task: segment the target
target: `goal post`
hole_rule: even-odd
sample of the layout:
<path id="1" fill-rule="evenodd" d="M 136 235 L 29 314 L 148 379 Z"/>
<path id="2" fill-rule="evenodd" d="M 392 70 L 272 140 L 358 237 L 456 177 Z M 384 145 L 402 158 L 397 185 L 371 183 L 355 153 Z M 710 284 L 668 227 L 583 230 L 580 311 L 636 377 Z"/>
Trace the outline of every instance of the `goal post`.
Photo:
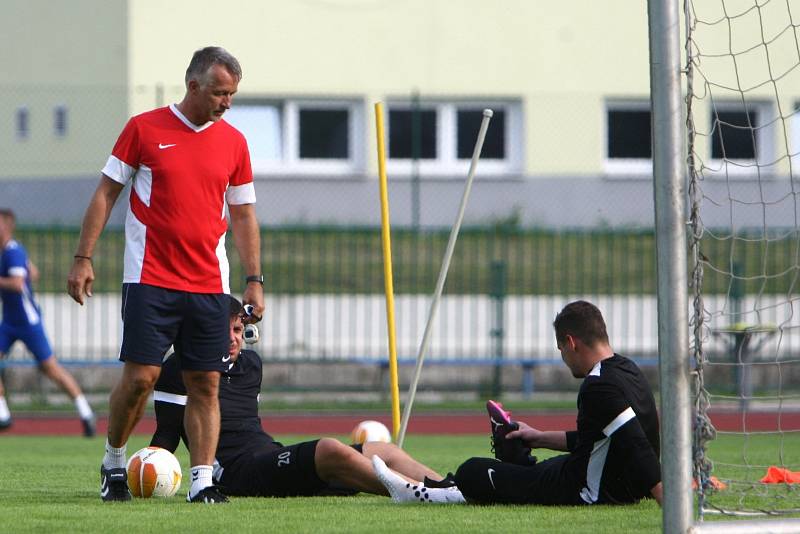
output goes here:
<path id="1" fill-rule="evenodd" d="M 658 292 L 664 532 L 800 532 L 800 486 L 784 479 L 800 469 L 800 242 L 800 3 L 790 0 L 685 0 L 682 5 L 675 0 L 648 0 L 655 214 L 658 267 Z M 713 426 L 727 416 L 727 425 Z"/>
<path id="2" fill-rule="evenodd" d="M 690 491 L 690 465 L 691 457 L 688 335 L 685 218 L 685 166 L 680 73 L 679 21 L 677 3 L 669 0 L 648 0 L 650 43 L 651 103 L 652 115 L 654 193 L 657 265 L 659 373 L 660 379 L 662 474 L 664 493 L 662 516 L 664 533 L 686 532 L 692 518 L 692 505 Z"/>

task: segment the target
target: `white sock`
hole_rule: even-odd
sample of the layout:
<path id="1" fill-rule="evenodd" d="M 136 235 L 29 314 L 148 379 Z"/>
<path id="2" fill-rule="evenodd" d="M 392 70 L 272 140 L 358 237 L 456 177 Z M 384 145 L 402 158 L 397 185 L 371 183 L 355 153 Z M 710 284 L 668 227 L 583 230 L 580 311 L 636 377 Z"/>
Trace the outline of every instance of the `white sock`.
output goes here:
<path id="1" fill-rule="evenodd" d="M 192 498 L 200 491 L 205 488 L 213 485 L 212 474 L 212 465 L 198 465 L 191 467 L 191 486 L 189 490 L 189 497 Z"/>
<path id="2" fill-rule="evenodd" d="M 122 447 L 116 448 L 111 446 L 106 439 L 105 451 L 105 455 L 102 462 L 104 467 L 108 469 L 119 468 L 125 468 L 127 464 L 126 449 L 126 444 L 123 444 Z"/>
<path id="3" fill-rule="evenodd" d="M 81 394 L 74 399 L 75 405 L 81 419 L 85 419 L 84 420 L 93 418 L 93 412 L 87 400 L 83 394 Z"/>
<path id="4" fill-rule="evenodd" d="M 11 415 L 4 396 L 0 396 L 0 420 L 5 420 L 10 419 Z"/>

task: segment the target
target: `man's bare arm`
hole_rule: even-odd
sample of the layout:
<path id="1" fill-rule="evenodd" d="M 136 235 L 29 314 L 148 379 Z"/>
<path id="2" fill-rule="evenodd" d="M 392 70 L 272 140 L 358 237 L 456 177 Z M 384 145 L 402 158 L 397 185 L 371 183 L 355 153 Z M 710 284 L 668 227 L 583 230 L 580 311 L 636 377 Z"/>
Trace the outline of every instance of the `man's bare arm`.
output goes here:
<path id="1" fill-rule="evenodd" d="M 93 265 L 91 259 L 97 240 L 106 224 L 115 203 L 124 186 L 103 174 L 83 218 L 79 241 L 72 267 L 68 277 L 68 294 L 77 302 L 83 306 L 85 296 L 92 296 L 92 286 L 94 279 Z"/>
<path id="2" fill-rule="evenodd" d="M 255 214 L 255 208 L 253 204 L 242 204 L 238 205 L 229 205 L 231 227 L 236 247 L 246 275 L 253 275 L 262 274 L 260 244 L 260 231 Z M 251 304 L 254 308 L 254 314 L 260 317 L 264 314 L 264 306 L 263 287 L 258 283 L 252 282 L 247 284 L 242 299 L 243 304 Z"/>
<path id="3" fill-rule="evenodd" d="M 17 293 L 23 293 L 25 285 L 25 279 L 21 276 L 9 276 L 7 277 L 0 277 L 0 289 Z"/>
<path id="4" fill-rule="evenodd" d="M 527 447 L 536 448 L 544 448 L 559 451 L 567 451 L 567 440 L 565 431 L 541 431 L 530 426 L 522 422 L 518 422 L 520 429 L 510 432 L 506 435 L 506 439 L 521 438 Z"/>

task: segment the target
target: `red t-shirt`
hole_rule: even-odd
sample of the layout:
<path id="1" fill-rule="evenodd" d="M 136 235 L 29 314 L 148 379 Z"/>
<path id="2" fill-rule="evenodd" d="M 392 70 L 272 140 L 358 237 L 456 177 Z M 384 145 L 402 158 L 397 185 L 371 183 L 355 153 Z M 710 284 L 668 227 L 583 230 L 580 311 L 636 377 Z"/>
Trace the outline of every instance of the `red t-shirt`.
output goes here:
<path id="1" fill-rule="evenodd" d="M 122 131 L 102 172 L 108 177 L 123 184 L 133 179 L 126 222 L 126 244 L 124 266 L 124 283 L 140 283 L 196 293 L 229 293 L 229 269 L 224 244 L 227 222 L 225 216 L 225 202 L 232 205 L 255 203 L 255 198 L 249 154 L 244 136 L 224 120 L 199 126 L 192 124 L 172 105 L 132 117 Z"/>

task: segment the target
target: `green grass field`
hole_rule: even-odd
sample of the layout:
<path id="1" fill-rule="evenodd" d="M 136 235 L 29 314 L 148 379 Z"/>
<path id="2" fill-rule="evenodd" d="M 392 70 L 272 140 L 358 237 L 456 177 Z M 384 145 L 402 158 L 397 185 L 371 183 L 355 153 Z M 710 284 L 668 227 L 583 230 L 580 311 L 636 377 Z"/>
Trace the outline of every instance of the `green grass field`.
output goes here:
<path id="1" fill-rule="evenodd" d="M 410 532 L 492 532 L 605 533 L 660 532 L 661 511 L 652 500 L 628 507 L 436 506 L 394 505 L 388 498 L 371 496 L 278 499 L 236 498 L 227 506 L 191 506 L 183 501 L 186 485 L 174 498 L 141 500 L 123 504 L 103 504 L 98 497 L 99 465 L 103 442 L 102 437 L 89 440 L 77 437 L 25 437 L 1 436 L 0 441 L 0 506 L 1 510 L 0 532 L 16 533 L 35 532 L 96 532 L 100 533 L 175 532 Z M 442 472 L 454 470 L 460 460 L 488 453 L 488 438 L 484 436 L 408 436 L 407 449 L 415 456 Z M 717 443 L 716 453 L 724 458 L 736 459 L 739 443 Z M 136 436 L 129 445 L 130 452 L 146 444 L 143 436 Z M 186 452 L 182 447 L 177 454 L 185 470 L 188 463 Z M 800 451 L 800 441 L 786 444 L 787 450 Z M 302 440 L 302 436 L 281 436 L 286 443 Z"/>
<path id="2" fill-rule="evenodd" d="M 186 485 L 171 499 L 136 500 L 127 504 L 104 504 L 98 499 L 99 463 L 103 439 L 20 437 L 0 437 L 0 456 L 5 460 L 0 467 L 1 532 L 181 532 L 444 532 L 507 532 L 511 531 L 574 532 L 618 533 L 620 524 L 629 532 L 658 532 L 660 528 L 660 511 L 652 501 L 628 508 L 557 508 L 506 506 L 433 506 L 395 505 L 386 497 L 368 496 L 276 499 L 254 498 L 235 498 L 230 505 L 217 507 L 191 506 L 184 502 Z M 409 452 L 439 471 L 454 471 L 460 458 L 488 454 L 488 438 L 484 436 L 410 436 L 406 443 Z M 146 444 L 144 438 L 138 437 L 128 445 L 131 452 Z M 177 454 L 185 471 L 188 464 L 188 456 L 182 447 Z M 281 436 L 287 444 L 305 438 Z"/>

